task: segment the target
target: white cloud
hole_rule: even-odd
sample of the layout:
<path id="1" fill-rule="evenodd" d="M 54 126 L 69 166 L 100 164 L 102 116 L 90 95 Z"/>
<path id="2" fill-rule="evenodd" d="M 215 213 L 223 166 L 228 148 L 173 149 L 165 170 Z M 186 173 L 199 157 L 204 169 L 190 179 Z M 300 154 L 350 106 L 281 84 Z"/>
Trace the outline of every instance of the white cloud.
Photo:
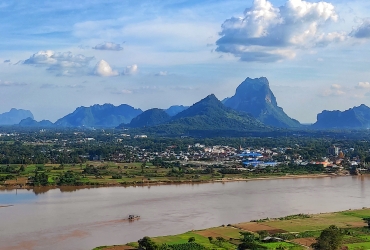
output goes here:
<path id="1" fill-rule="evenodd" d="M 44 66 L 48 67 L 48 70 L 56 72 L 58 76 L 70 76 L 86 72 L 88 66 L 90 62 L 95 57 L 87 57 L 81 54 L 75 55 L 70 52 L 56 52 L 49 50 L 44 51 L 40 51 L 34 54 L 29 58 L 24 61 L 23 64 L 33 65 L 38 66 Z"/>
<path id="2" fill-rule="evenodd" d="M 167 76 L 168 74 L 168 72 L 166 71 L 161 71 L 157 73 L 156 72 L 155 76 Z"/>
<path id="3" fill-rule="evenodd" d="M 123 70 L 122 74 L 125 75 L 132 75 L 137 73 L 138 71 L 138 66 L 136 64 L 132 64 L 134 65 L 128 66 Z"/>
<path id="4" fill-rule="evenodd" d="M 132 90 L 124 89 L 122 90 L 115 90 L 110 92 L 113 94 L 124 95 L 128 94 L 132 94 L 133 92 Z"/>
<path id="5" fill-rule="evenodd" d="M 10 81 L 6 81 L 0 80 L 0 87 L 20 87 L 28 85 L 27 83 L 14 82 Z"/>
<path id="6" fill-rule="evenodd" d="M 332 84 L 329 89 L 326 89 L 321 92 L 320 93 L 319 95 L 323 97 L 330 97 L 341 96 L 345 94 L 346 94 L 346 89 L 341 86 L 342 85 L 336 84 Z"/>
<path id="7" fill-rule="evenodd" d="M 119 75 L 119 73 L 111 68 L 111 66 L 104 60 L 100 60 L 96 65 L 94 70 L 94 74 L 100 76 L 104 76 L 106 77 L 111 76 L 115 76 Z"/>
<path id="8" fill-rule="evenodd" d="M 297 50 L 326 46 L 332 43 L 344 41 L 348 36 L 343 32 L 326 32 L 324 28 L 327 24 L 336 22 L 339 18 L 332 3 L 322 2 L 313 3 L 302 0 L 288 0 L 282 7 L 276 7 L 270 2 L 266 0 L 254 0 L 252 7 L 246 9 L 243 17 L 227 19 L 222 25 L 221 38 L 216 42 L 218 51 L 232 54 L 244 61 L 260 61 L 264 62 L 277 61 L 289 58 L 294 58 Z"/>
<path id="9" fill-rule="evenodd" d="M 355 87 L 358 89 L 370 89 L 370 83 L 368 82 L 359 82 L 357 86 Z"/>
<path id="10" fill-rule="evenodd" d="M 330 88 L 334 90 L 337 90 L 342 88 L 342 86 L 338 84 L 332 84 Z"/>
<path id="11" fill-rule="evenodd" d="M 93 47 L 93 49 L 98 50 L 105 50 L 118 51 L 123 50 L 123 46 L 122 48 L 120 44 L 118 44 L 111 42 L 104 42 L 106 43 L 102 43 L 97 45 Z"/>

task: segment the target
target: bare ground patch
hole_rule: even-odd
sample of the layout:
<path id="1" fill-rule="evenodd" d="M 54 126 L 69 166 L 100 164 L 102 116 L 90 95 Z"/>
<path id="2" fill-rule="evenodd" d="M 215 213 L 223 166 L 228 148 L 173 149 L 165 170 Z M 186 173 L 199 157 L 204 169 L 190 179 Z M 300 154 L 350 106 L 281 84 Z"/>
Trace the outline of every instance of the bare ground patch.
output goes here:
<path id="1" fill-rule="evenodd" d="M 292 240 L 292 242 L 302 245 L 309 247 L 314 243 L 316 242 L 316 239 L 314 237 L 311 237 L 307 238 L 301 238 Z"/>

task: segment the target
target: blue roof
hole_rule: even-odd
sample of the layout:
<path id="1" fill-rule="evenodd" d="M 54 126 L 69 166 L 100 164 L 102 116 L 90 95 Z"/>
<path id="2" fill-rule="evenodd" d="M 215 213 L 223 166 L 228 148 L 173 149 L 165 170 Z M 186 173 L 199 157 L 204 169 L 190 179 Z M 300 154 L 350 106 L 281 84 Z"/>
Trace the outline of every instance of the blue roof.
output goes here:
<path id="1" fill-rule="evenodd" d="M 261 157 L 262 155 L 263 154 L 252 152 L 248 153 L 242 153 L 238 156 L 247 157 L 253 157 L 253 158 L 257 157 Z"/>

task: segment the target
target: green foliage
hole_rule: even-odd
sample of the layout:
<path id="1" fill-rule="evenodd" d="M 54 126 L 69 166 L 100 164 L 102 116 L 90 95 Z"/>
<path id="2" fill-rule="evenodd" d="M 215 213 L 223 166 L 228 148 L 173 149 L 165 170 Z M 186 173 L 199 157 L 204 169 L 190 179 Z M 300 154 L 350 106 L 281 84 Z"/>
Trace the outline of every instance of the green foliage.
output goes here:
<path id="1" fill-rule="evenodd" d="M 39 173 L 41 172 L 36 172 L 34 177 L 30 179 L 34 180 L 33 181 L 33 185 L 36 186 L 47 186 L 48 184 L 48 175 L 47 175 L 43 172 Z"/>
<path id="2" fill-rule="evenodd" d="M 190 237 L 188 240 L 189 243 L 194 242 L 195 242 L 195 237 Z"/>
<path id="3" fill-rule="evenodd" d="M 363 218 L 363 220 L 368 224 L 368 228 L 370 228 L 370 217 Z"/>
<path id="4" fill-rule="evenodd" d="M 320 250 L 338 250 L 342 246 L 343 240 L 343 236 L 344 236 L 341 230 L 337 227 L 333 225 L 322 231 L 316 243 L 312 244 L 313 249 Z"/>
<path id="5" fill-rule="evenodd" d="M 268 248 L 257 243 L 253 242 L 244 242 L 240 244 L 239 244 L 237 249 L 240 250 L 255 250 L 268 249 Z"/>
<path id="6" fill-rule="evenodd" d="M 239 232 L 239 233 L 241 236 L 241 240 L 246 243 L 250 243 L 255 241 L 256 238 L 254 234 L 249 232 Z"/>
<path id="7" fill-rule="evenodd" d="M 167 248 L 163 248 L 163 250 L 207 250 L 207 248 L 197 243 L 193 242 L 189 242 L 189 243 L 180 244 L 168 245 L 168 246 L 166 245 Z M 162 246 L 158 249 L 162 250 Z"/>
<path id="8" fill-rule="evenodd" d="M 158 250 L 159 248 L 159 246 L 149 237 L 146 236 L 142 238 L 143 239 L 138 240 L 139 247 L 142 249 L 147 250 Z"/>
<path id="9" fill-rule="evenodd" d="M 122 175 L 120 174 L 113 174 L 112 177 L 112 179 L 122 179 Z"/>
<path id="10" fill-rule="evenodd" d="M 79 175 L 75 173 L 72 171 L 68 171 L 60 175 L 59 179 L 57 183 L 59 184 L 57 185 L 77 185 L 79 184 L 78 180 L 80 179 Z"/>

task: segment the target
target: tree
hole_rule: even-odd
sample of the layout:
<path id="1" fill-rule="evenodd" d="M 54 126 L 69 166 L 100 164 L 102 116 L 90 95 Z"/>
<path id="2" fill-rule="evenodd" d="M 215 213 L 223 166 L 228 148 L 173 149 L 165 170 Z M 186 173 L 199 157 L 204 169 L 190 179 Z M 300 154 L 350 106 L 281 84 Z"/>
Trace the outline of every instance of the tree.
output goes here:
<path id="1" fill-rule="evenodd" d="M 188 240 L 189 243 L 194 242 L 195 242 L 195 237 L 190 237 Z"/>
<path id="2" fill-rule="evenodd" d="M 158 246 L 154 243 L 150 237 L 146 236 L 142 238 L 143 239 L 138 240 L 139 246 L 139 248 L 146 250 L 157 250 L 158 248 Z"/>
<path id="3" fill-rule="evenodd" d="M 343 235 L 340 229 L 334 225 L 331 225 L 331 226 L 323 230 L 320 235 L 318 239 L 317 237 L 317 242 L 311 245 L 313 249 L 320 250 L 336 250 L 340 249 L 341 246 L 343 241 Z"/>
<path id="4" fill-rule="evenodd" d="M 242 237 L 241 240 L 244 242 L 251 243 L 249 242 L 254 242 L 255 240 L 255 235 L 253 233 L 247 232 L 239 232 Z"/>
<path id="5" fill-rule="evenodd" d="M 141 165 L 141 173 L 144 173 L 144 169 L 146 166 L 146 161 L 144 161 Z"/>
<path id="6" fill-rule="evenodd" d="M 370 228 L 370 217 L 366 217 L 368 218 L 363 218 L 363 220 L 367 223 L 369 228 Z"/>

